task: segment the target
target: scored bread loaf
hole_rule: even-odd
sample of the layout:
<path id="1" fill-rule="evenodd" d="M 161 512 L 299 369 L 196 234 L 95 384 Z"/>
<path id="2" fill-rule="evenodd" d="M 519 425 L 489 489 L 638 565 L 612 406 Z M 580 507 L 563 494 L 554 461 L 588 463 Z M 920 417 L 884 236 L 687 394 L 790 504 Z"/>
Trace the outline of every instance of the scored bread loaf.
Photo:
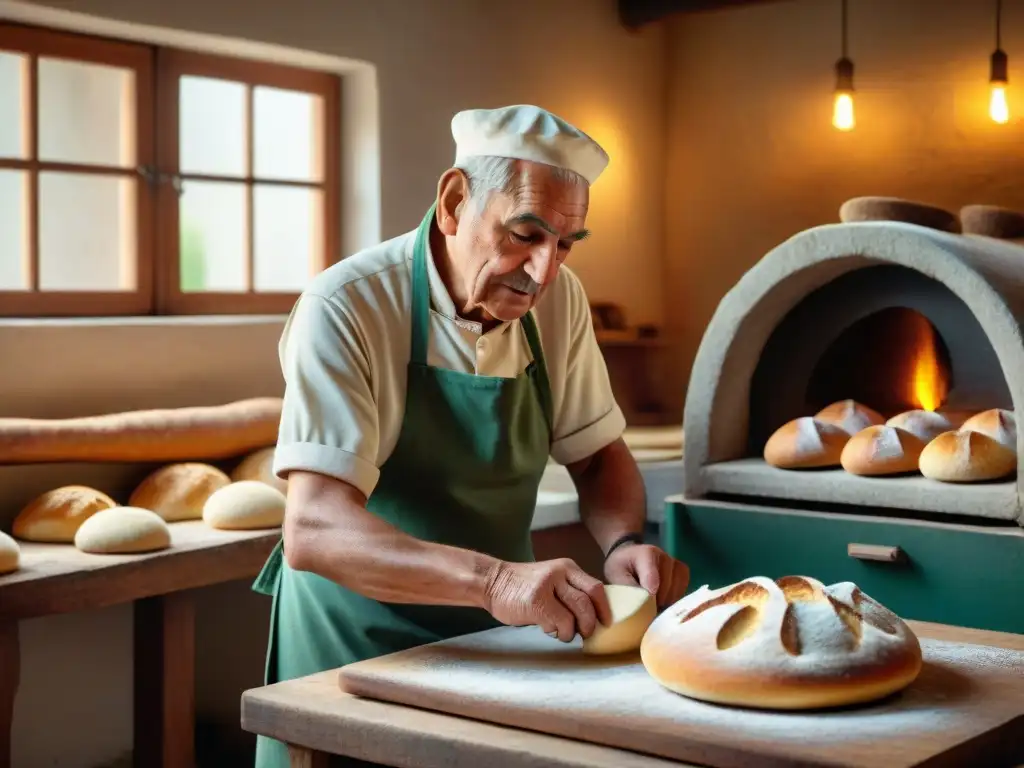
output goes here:
<path id="1" fill-rule="evenodd" d="M 186 462 L 167 465 L 156 470 L 146 477 L 132 493 L 128 505 L 153 511 L 169 522 L 202 518 L 204 505 L 211 494 L 218 489 L 230 483 L 230 478 L 221 470 L 207 464 L 196 462 Z"/>
<path id="2" fill-rule="evenodd" d="M 254 452 L 246 456 L 235 468 L 229 476 L 232 481 L 254 480 L 263 482 L 277 489 L 282 493 L 287 493 L 287 481 L 277 476 L 273 471 L 273 463 L 275 452 L 275 445 Z"/>
<path id="3" fill-rule="evenodd" d="M 781 426 L 767 441 L 763 453 L 765 461 L 772 466 L 785 469 L 802 469 L 832 467 L 839 466 L 842 450 L 851 435 L 840 427 L 811 417 L 799 417 Z"/>
<path id="4" fill-rule="evenodd" d="M 919 468 L 923 477 L 944 482 L 976 482 L 996 480 L 1009 476 L 1017 469 L 1017 453 L 984 433 L 963 429 L 943 433 L 926 445 L 920 456 Z"/>
<path id="5" fill-rule="evenodd" d="M 161 462 L 166 461 L 227 459 L 276 443 L 282 407 L 282 398 L 265 397 L 242 400 L 214 406 L 143 410 L 65 419 L 0 418 L 0 464 L 87 461 Z"/>
<path id="6" fill-rule="evenodd" d="M 914 682 L 922 667 L 921 645 L 912 630 L 898 616 L 865 594 L 852 581 L 826 585 L 810 577 L 788 576 L 775 580 L 758 576 L 716 590 L 704 585 L 661 613 L 650 626 L 641 643 L 641 659 L 648 673 L 662 686 L 681 695 L 715 703 L 758 708 L 792 710 L 849 705 L 874 700 L 899 691 Z"/>
<path id="7" fill-rule="evenodd" d="M 952 430 L 959 426 L 958 421 L 945 414 L 938 412 L 918 409 L 908 411 L 895 415 L 885 422 L 887 426 L 895 427 L 907 431 L 926 443 L 944 432 Z"/>
<path id="8" fill-rule="evenodd" d="M 12 532 L 15 537 L 22 540 L 43 543 L 73 543 L 76 532 L 82 523 L 97 512 L 117 505 L 110 496 L 94 488 L 77 485 L 69 485 L 50 490 L 40 495 L 24 506 L 13 522 Z"/>
<path id="9" fill-rule="evenodd" d="M 885 420 L 878 412 L 851 399 L 847 399 L 830 404 L 815 414 L 815 418 L 821 421 L 838 426 L 849 434 L 853 435 L 869 426 L 883 424 Z"/>
<path id="10" fill-rule="evenodd" d="M 965 421 L 959 429 L 969 431 L 974 431 L 988 436 L 1013 451 L 1017 451 L 1017 433 L 1014 411 L 996 408 L 977 413 Z"/>
<path id="11" fill-rule="evenodd" d="M 872 425 L 855 434 L 844 446 L 841 456 L 841 464 L 846 471 L 852 474 L 864 476 L 874 476 L 910 473 L 918 471 L 919 457 L 925 446 L 925 442 L 913 434 L 900 428 L 886 425 Z"/>
<path id="12" fill-rule="evenodd" d="M 146 509 L 117 506 L 98 512 L 83 523 L 75 534 L 74 544 L 79 551 L 95 554 L 134 554 L 155 551 L 168 548 L 171 542 L 170 530 L 166 521 L 156 513 Z"/>
<path id="13" fill-rule="evenodd" d="M 202 515 L 204 522 L 212 528 L 231 530 L 243 530 L 279 527 L 283 523 L 287 497 L 280 491 L 267 484 L 257 480 L 244 480 L 233 482 L 214 491 L 205 502 Z"/>
<path id="14" fill-rule="evenodd" d="M 3 531 L 0 531 L 0 575 L 10 573 L 19 569 L 20 565 L 20 547 L 15 539 Z"/>

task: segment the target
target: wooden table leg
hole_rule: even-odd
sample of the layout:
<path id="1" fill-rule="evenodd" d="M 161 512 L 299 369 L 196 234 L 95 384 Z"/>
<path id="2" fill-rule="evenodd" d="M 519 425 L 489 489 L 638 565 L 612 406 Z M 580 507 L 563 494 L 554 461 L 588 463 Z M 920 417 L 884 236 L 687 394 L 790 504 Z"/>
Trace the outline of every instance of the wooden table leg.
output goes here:
<path id="1" fill-rule="evenodd" d="M 134 611 L 134 765 L 138 768 L 195 768 L 194 726 L 195 716 L 195 652 L 194 607 L 191 595 L 185 591 L 135 601 Z"/>
<path id="2" fill-rule="evenodd" d="M 12 756 L 12 732 L 15 700 L 20 680 L 20 663 L 19 626 L 17 621 L 0 621 L 0 768 L 9 768 L 13 765 Z"/>
<path id="3" fill-rule="evenodd" d="M 298 746 L 288 745 L 288 751 L 290 763 L 290 768 L 328 768 L 330 759 L 330 754 Z"/>

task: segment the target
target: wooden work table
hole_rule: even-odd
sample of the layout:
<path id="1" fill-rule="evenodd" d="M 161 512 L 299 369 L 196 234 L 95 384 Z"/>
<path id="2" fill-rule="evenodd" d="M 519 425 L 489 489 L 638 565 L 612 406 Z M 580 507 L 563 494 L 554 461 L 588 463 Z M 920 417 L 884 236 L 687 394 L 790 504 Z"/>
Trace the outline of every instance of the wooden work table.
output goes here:
<path id="1" fill-rule="evenodd" d="M 337 669 L 244 692 L 241 704 L 242 726 L 246 731 L 275 738 L 291 745 L 292 766 L 310 768 L 326 767 L 329 755 L 343 755 L 395 768 L 474 768 L 499 765 L 503 768 L 668 768 L 685 764 L 606 747 L 352 696 L 339 689 Z M 912 621 L 908 622 L 920 636 L 950 641 L 974 643 L 1024 651 L 1024 636 Z"/>

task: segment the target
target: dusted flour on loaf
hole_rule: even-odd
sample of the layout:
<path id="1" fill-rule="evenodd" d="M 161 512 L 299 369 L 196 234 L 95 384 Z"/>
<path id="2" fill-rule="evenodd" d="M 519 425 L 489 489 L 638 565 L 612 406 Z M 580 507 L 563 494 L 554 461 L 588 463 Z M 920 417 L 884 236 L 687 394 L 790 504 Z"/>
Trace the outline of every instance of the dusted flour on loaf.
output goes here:
<path id="1" fill-rule="evenodd" d="M 849 434 L 840 427 L 811 417 L 800 417 L 784 424 L 768 440 L 764 449 L 764 459 L 769 465 L 789 469 L 814 468 L 838 466 L 843 447 L 850 438 Z"/>
<path id="2" fill-rule="evenodd" d="M 850 581 L 827 585 L 808 577 L 788 576 L 775 581 L 759 576 L 716 590 L 704 586 L 679 601 L 655 619 L 644 638 L 640 651 L 644 667 L 661 685 L 677 693 L 709 702 L 773 709 L 803 709 L 853 704 L 874 700 L 905 688 L 915 679 L 921 668 L 921 648 L 915 634 L 898 616 L 869 597 Z"/>
<path id="3" fill-rule="evenodd" d="M 851 399 L 834 402 L 814 415 L 816 419 L 835 425 L 852 435 L 870 426 L 884 424 L 884 418 L 876 411 Z"/>

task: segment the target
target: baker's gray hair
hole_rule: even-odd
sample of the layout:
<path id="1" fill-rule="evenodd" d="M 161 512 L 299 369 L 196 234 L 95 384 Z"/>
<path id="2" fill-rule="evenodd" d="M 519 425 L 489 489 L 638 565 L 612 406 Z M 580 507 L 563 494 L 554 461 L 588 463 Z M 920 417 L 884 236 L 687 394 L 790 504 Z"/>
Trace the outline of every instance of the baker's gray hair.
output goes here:
<path id="1" fill-rule="evenodd" d="M 513 158 L 490 156 L 477 156 L 464 159 L 456 165 L 466 176 L 469 184 L 469 198 L 477 206 L 485 205 L 492 194 L 496 192 L 514 195 L 518 188 L 520 160 Z M 578 184 L 586 184 L 586 180 L 580 175 L 568 169 L 555 167 L 553 173 L 556 180 L 567 183 Z"/>

